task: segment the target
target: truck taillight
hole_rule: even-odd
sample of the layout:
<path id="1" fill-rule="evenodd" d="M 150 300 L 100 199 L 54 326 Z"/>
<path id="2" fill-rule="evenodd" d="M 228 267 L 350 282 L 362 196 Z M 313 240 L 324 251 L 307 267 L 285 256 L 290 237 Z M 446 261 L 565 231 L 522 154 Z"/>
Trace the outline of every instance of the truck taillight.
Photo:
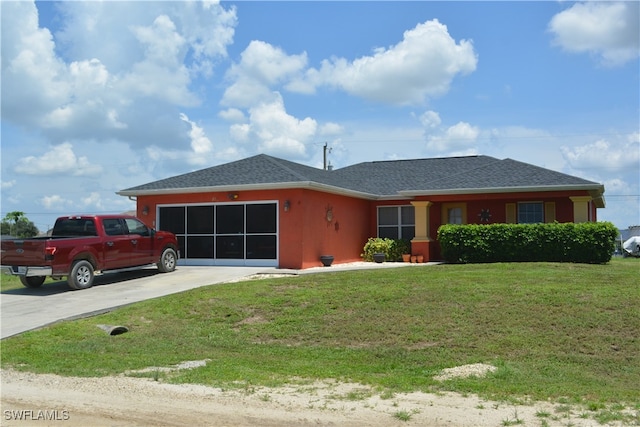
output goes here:
<path id="1" fill-rule="evenodd" d="M 56 254 L 57 248 L 55 247 L 46 247 L 45 250 L 45 260 L 53 260 L 54 258 L 55 252 Z"/>

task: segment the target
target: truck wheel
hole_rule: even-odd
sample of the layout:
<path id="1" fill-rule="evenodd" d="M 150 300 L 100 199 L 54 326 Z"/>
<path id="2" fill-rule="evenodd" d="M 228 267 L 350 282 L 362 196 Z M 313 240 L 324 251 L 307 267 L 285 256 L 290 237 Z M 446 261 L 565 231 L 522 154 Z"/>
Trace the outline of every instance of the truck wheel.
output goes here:
<path id="1" fill-rule="evenodd" d="M 161 255 L 160 260 L 157 264 L 158 270 L 163 273 L 174 271 L 176 266 L 177 259 L 177 255 L 174 249 L 170 248 L 165 248 Z"/>
<path id="2" fill-rule="evenodd" d="M 41 286 L 44 282 L 46 278 L 46 276 L 20 276 L 20 280 L 22 284 L 26 287 L 31 288 L 37 288 Z"/>
<path id="3" fill-rule="evenodd" d="M 70 274 L 68 277 L 68 283 L 71 288 L 75 290 L 79 290 L 88 288 L 92 286 L 94 278 L 94 270 L 93 265 L 88 261 L 84 260 L 80 260 L 74 263 Z"/>

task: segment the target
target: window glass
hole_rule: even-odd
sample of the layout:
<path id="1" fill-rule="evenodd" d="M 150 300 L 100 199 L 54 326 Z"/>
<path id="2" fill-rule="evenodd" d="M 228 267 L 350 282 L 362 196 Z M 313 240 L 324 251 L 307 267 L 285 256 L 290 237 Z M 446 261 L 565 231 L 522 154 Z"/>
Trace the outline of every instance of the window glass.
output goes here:
<path id="1" fill-rule="evenodd" d="M 401 227 L 401 234 L 400 238 L 401 238 L 405 240 L 412 240 L 415 236 L 415 227 L 413 226 L 405 226 Z"/>
<path id="2" fill-rule="evenodd" d="M 53 236 L 96 236 L 97 234 L 94 221 L 91 219 L 69 218 L 57 220 L 53 232 Z"/>
<path id="3" fill-rule="evenodd" d="M 240 234 L 244 233 L 244 205 L 222 205 L 216 207 L 216 234 Z"/>
<path id="4" fill-rule="evenodd" d="M 187 239 L 187 254 L 188 258 L 208 259 L 214 257 L 214 241 L 213 237 L 201 236 L 188 236 Z"/>
<path id="5" fill-rule="evenodd" d="M 415 224 L 415 209 L 411 206 L 406 206 L 404 207 L 400 207 L 401 215 L 401 223 L 404 224 Z"/>
<path id="6" fill-rule="evenodd" d="M 249 235 L 246 239 L 246 253 L 247 259 L 276 259 L 276 235 Z"/>
<path id="7" fill-rule="evenodd" d="M 378 222 L 380 226 L 387 225 L 398 225 L 398 207 L 379 207 L 378 210 Z"/>
<path id="8" fill-rule="evenodd" d="M 544 210 L 542 202 L 523 202 L 518 204 L 518 223 L 540 223 L 544 222 Z"/>
<path id="9" fill-rule="evenodd" d="M 246 207 L 246 213 L 247 233 L 276 233 L 276 205 L 272 203 L 269 204 L 248 204 Z"/>
<path id="10" fill-rule="evenodd" d="M 189 234 L 213 234 L 214 230 L 214 206 L 187 206 L 187 228 Z"/>
<path id="11" fill-rule="evenodd" d="M 175 234 L 185 234 L 185 207 L 180 206 L 178 207 L 161 207 L 159 210 L 159 229 L 162 230 L 171 232 Z"/>
<path id="12" fill-rule="evenodd" d="M 216 239 L 216 258 L 223 259 L 244 259 L 244 241 L 243 236 L 217 236 Z"/>
<path id="13" fill-rule="evenodd" d="M 398 237 L 398 227 L 379 227 L 378 230 L 378 237 L 382 238 L 386 238 L 397 239 Z"/>
<path id="14" fill-rule="evenodd" d="M 105 233 L 110 236 L 122 235 L 126 234 L 122 223 L 120 219 L 104 219 L 103 224 L 105 229 Z"/>
<path id="15" fill-rule="evenodd" d="M 415 210 L 413 206 L 386 206 L 378 208 L 378 237 L 385 238 L 412 240 L 415 236 Z"/>
<path id="16" fill-rule="evenodd" d="M 149 235 L 148 228 L 140 221 L 135 219 L 129 218 L 124 219 L 130 234 L 135 234 L 143 236 Z"/>
<path id="17" fill-rule="evenodd" d="M 448 211 L 448 223 L 451 224 L 461 224 L 463 223 L 462 218 L 462 208 L 458 207 L 454 207 L 456 208 L 449 208 Z"/>

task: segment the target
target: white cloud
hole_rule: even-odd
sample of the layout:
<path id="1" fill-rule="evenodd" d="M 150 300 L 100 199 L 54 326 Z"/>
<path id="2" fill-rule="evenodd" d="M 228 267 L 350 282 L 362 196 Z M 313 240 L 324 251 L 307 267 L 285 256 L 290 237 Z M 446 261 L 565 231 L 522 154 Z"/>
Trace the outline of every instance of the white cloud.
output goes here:
<path id="1" fill-rule="evenodd" d="M 68 101 L 69 84 L 66 76 L 67 72 L 64 62 L 58 59 L 54 52 L 54 43 L 50 30 L 38 27 L 38 13 L 34 3 L 23 2 L 7 2 L 2 4 L 2 47 L 1 52 L 2 74 L 2 116 L 32 126 L 36 124 L 40 115 Z"/>
<path id="2" fill-rule="evenodd" d="M 281 49 L 262 41 L 253 40 L 242 53 L 240 62 L 232 66 L 227 73 L 227 78 L 233 82 L 226 90 L 221 101 L 221 105 L 241 107 L 249 107 L 259 102 L 269 101 L 273 99 L 271 87 L 287 81 L 303 71 L 307 63 L 307 54 L 289 55 Z"/>
<path id="3" fill-rule="evenodd" d="M 99 165 L 91 164 L 86 156 L 77 157 L 73 150 L 73 145 L 67 142 L 53 147 L 40 157 L 30 156 L 19 159 L 14 169 L 18 173 L 22 173 L 28 175 L 49 175 L 64 174 L 74 176 L 88 176 L 100 174 L 103 168 Z"/>
<path id="4" fill-rule="evenodd" d="M 640 7 L 638 2 L 586 2 L 576 4 L 554 16 L 549 24 L 549 29 L 554 35 L 554 42 L 569 52 L 580 53 L 587 52 L 597 56 L 606 65 L 614 66 L 623 64 L 630 60 L 637 58 L 640 54 L 640 39 L 639 35 L 640 27 Z"/>
<path id="5" fill-rule="evenodd" d="M 82 203 L 85 208 L 93 208 L 99 210 L 103 210 L 105 207 L 103 203 L 99 192 L 92 192 L 86 197 L 82 198 Z"/>
<path id="6" fill-rule="evenodd" d="M 72 204 L 69 200 L 65 199 L 59 195 L 52 195 L 50 196 L 45 196 L 40 199 L 40 204 L 49 210 L 60 210 L 64 209 Z"/>
<path id="7" fill-rule="evenodd" d="M 173 21 L 167 15 L 159 15 L 150 27 L 134 26 L 132 30 L 141 45 L 145 47 L 143 59 L 133 64 L 130 72 L 126 73 L 119 84 L 122 85 L 122 91 L 126 93 L 138 93 L 143 96 L 161 99 L 171 104 L 186 106 L 193 106 L 198 104 L 198 98 L 188 90 L 191 79 L 187 68 L 184 63 L 187 50 L 185 39 L 179 34 Z"/>
<path id="8" fill-rule="evenodd" d="M 429 109 L 418 117 L 423 128 L 427 143 L 426 147 L 429 152 L 433 154 L 440 155 L 444 154 L 451 155 L 469 155 L 476 154 L 477 150 L 477 141 L 480 134 L 480 129 L 465 122 L 460 122 L 443 130 L 441 126 L 442 121 L 438 113 Z"/>
<path id="9" fill-rule="evenodd" d="M 250 125 L 245 123 L 246 124 L 235 124 L 230 127 L 230 135 L 233 140 L 241 143 L 249 141 L 251 129 Z"/>
<path id="10" fill-rule="evenodd" d="M 450 155 L 471 155 L 477 153 L 476 142 L 480 132 L 478 128 L 471 125 L 465 122 L 460 122 L 448 128 L 442 133 L 428 136 L 427 141 L 427 148 L 429 151 L 442 153 L 446 152 Z"/>
<path id="11" fill-rule="evenodd" d="M 195 155 L 199 156 L 205 154 L 209 153 L 213 150 L 213 145 L 209 139 L 206 135 L 203 128 L 199 127 L 196 123 L 190 120 L 185 114 L 181 114 L 180 116 L 183 121 L 187 123 L 191 126 L 191 130 L 189 133 L 191 140 L 191 147 Z"/>
<path id="12" fill-rule="evenodd" d="M 440 117 L 438 113 L 434 111 L 427 111 L 421 115 L 419 119 L 421 123 L 427 132 L 437 129 L 441 125 L 441 121 Z"/>
<path id="13" fill-rule="evenodd" d="M 564 158 L 572 167 L 577 169 L 596 168 L 603 168 L 623 171 L 626 169 L 635 169 L 637 178 L 638 171 L 640 171 L 640 141 L 638 137 L 639 133 L 634 133 L 613 142 L 603 139 L 597 141 L 593 143 L 580 146 L 569 147 L 565 146 L 561 147 L 561 151 Z"/>
<path id="14" fill-rule="evenodd" d="M 613 178 L 611 179 L 605 180 L 604 185 L 607 193 L 614 194 L 618 194 L 623 195 L 621 194 L 629 193 L 630 188 L 628 184 L 623 180 L 619 178 Z"/>
<path id="15" fill-rule="evenodd" d="M 0 188 L 4 189 L 8 189 L 13 187 L 14 185 L 15 187 L 16 181 L 14 180 L 10 180 L 12 181 L 0 181 Z"/>
<path id="16" fill-rule="evenodd" d="M 402 41 L 388 48 L 377 48 L 373 55 L 360 57 L 352 61 L 342 58 L 324 60 L 319 70 L 313 69 L 309 70 L 305 78 L 307 84 L 315 86 L 325 85 L 337 87 L 352 95 L 376 101 L 394 104 L 412 104 L 424 102 L 427 98 L 441 95 L 447 92 L 454 77 L 459 74 L 466 74 L 474 71 L 478 62 L 471 41 L 463 40 L 458 43 L 449 35 L 447 27 L 436 20 L 420 23 L 414 28 L 405 32 Z"/>
<path id="17" fill-rule="evenodd" d="M 345 128 L 341 125 L 336 123 L 330 122 L 321 125 L 319 130 L 319 134 L 323 136 L 330 136 L 339 135 L 343 133 Z"/>
<path id="18" fill-rule="evenodd" d="M 183 51 L 170 50 L 174 59 L 178 53 L 191 53 L 189 67 L 191 71 L 210 71 L 211 62 L 227 56 L 227 46 L 232 43 L 237 19 L 235 7 L 224 7 L 217 2 L 116 2 L 109 4 L 98 2 L 65 2 L 57 6 L 65 17 L 62 27 L 56 34 L 62 52 L 67 57 L 77 60 L 93 57 L 100 58 L 112 73 L 119 74 L 128 72 L 133 64 L 141 59 L 154 43 L 158 48 L 162 43 L 171 49 L 175 49 L 178 37 Z M 154 39 L 163 26 L 169 39 Z M 175 32 L 168 29 L 171 25 L 175 28 Z M 163 17 L 172 17 L 168 22 Z M 141 37 L 145 43 L 139 43 Z M 150 27 L 146 27 L 150 23 L 154 24 Z"/>
<path id="19" fill-rule="evenodd" d="M 232 136 L 239 141 L 252 141 L 256 143 L 258 151 L 263 151 L 275 155 L 297 158 L 304 158 L 306 154 L 305 144 L 311 142 L 317 131 L 318 126 L 316 121 L 308 117 L 301 120 L 288 114 L 285 109 L 282 99 L 279 94 L 273 102 L 259 104 L 249 110 L 249 123 L 242 125 L 233 125 L 231 129 Z"/>
<path id="20" fill-rule="evenodd" d="M 234 122 L 238 123 L 243 122 L 246 120 L 244 113 L 240 110 L 236 108 L 228 108 L 230 109 L 223 110 L 218 113 L 218 116 L 225 120 L 230 122 Z"/>
<path id="21" fill-rule="evenodd" d="M 191 90 L 194 76 L 211 74 L 214 62 L 227 55 L 226 48 L 233 40 L 236 17 L 235 7 L 225 8 L 215 2 L 118 2 L 107 4 L 100 2 L 62 2 L 55 5 L 60 29 L 53 34 L 46 28 L 40 28 L 37 8 L 33 2 L 21 1 L 2 4 L 2 118 L 17 125 L 42 130 L 43 135 L 55 143 L 72 140 L 123 141 L 135 147 L 153 144 L 168 146 L 190 141 L 189 129 L 178 117 L 176 106 L 194 106 L 200 102 L 199 93 Z"/>

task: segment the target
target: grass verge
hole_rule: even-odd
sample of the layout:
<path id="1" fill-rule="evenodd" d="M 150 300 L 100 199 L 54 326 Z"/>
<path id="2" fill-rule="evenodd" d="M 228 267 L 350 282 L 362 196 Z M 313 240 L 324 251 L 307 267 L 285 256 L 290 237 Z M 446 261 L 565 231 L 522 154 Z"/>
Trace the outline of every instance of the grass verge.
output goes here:
<path id="1" fill-rule="evenodd" d="M 275 386 L 288 382 L 329 378 L 371 385 L 382 390 L 475 393 L 492 399 L 562 399 L 595 407 L 619 402 L 640 411 L 640 338 L 640 289 L 637 284 L 639 260 L 614 260 L 606 265 L 562 264 L 549 263 L 457 265 L 328 273 L 215 285 L 128 306 L 100 316 L 55 325 L 2 340 L 2 367 L 77 376 L 103 376 L 151 367 L 171 366 L 184 361 L 210 359 L 206 366 L 163 373 L 163 380 L 203 384 L 222 387 Z M 499 368 L 482 379 L 475 377 L 438 382 L 432 378 L 440 369 L 474 363 L 489 363 Z M 131 331 L 119 336 L 107 336 L 98 324 L 126 325 Z"/>

